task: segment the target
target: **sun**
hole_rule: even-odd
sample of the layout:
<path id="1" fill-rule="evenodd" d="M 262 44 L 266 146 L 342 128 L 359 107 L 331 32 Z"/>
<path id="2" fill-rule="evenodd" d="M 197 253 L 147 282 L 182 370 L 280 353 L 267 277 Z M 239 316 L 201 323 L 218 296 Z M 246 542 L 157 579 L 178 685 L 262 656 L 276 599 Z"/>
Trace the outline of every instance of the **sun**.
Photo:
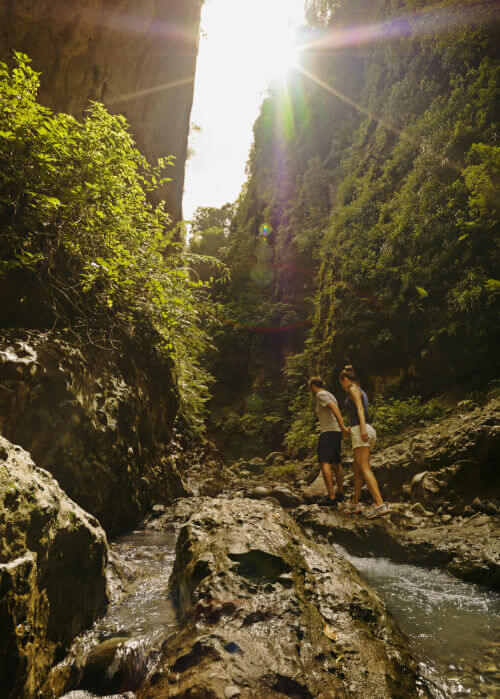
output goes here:
<path id="1" fill-rule="evenodd" d="M 256 46 L 249 57 L 249 61 L 255 64 L 255 70 L 261 74 L 263 80 L 267 82 L 274 82 L 286 79 L 297 63 L 300 51 L 297 41 L 296 30 L 291 24 L 281 23 L 270 24 L 264 27 L 258 27 Z"/>
<path id="2" fill-rule="evenodd" d="M 266 53 L 266 59 L 263 65 L 263 74 L 271 81 L 285 80 L 299 60 L 299 48 L 296 39 L 295 33 L 291 31 L 286 31 L 278 36 L 274 35 L 272 45 Z"/>

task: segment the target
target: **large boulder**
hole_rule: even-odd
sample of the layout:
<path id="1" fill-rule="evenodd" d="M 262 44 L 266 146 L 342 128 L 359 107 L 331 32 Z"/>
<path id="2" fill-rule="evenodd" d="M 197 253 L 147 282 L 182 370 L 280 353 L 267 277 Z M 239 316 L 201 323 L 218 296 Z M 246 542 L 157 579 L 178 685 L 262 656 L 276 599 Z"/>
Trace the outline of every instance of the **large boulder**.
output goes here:
<path id="1" fill-rule="evenodd" d="M 2 696 L 14 699 L 34 697 L 49 667 L 66 652 L 76 635 L 89 626 L 97 617 L 105 612 L 108 602 L 105 572 L 107 557 L 106 537 L 98 522 L 67 497 L 50 473 L 35 466 L 28 453 L 0 436 L 0 683 Z"/>
<path id="2" fill-rule="evenodd" d="M 171 364 L 154 350 L 154 337 L 138 340 L 121 338 L 121 351 L 110 351 L 89 343 L 86 347 L 78 344 L 74 335 L 52 332 L 17 331 L 5 333 L 0 341 L 0 433 L 30 452 L 38 466 L 46 469 L 54 475 L 65 492 L 83 508 L 97 517 L 110 535 L 132 527 L 152 503 L 163 498 L 167 500 L 185 493 L 172 453 L 172 429 L 178 406 L 176 380 Z"/>
<path id="3" fill-rule="evenodd" d="M 416 696 L 417 671 L 405 642 L 385 606 L 347 561 L 326 547 L 307 540 L 286 512 L 268 502 L 242 498 L 210 500 L 206 498 L 191 503 L 193 515 L 180 529 L 171 586 L 177 601 L 181 632 L 164 644 L 158 669 L 138 692 L 138 697 L 203 697 L 207 698 L 292 696 L 317 697 L 372 696 L 377 697 Z"/>
<path id="4" fill-rule="evenodd" d="M 314 502 L 318 501 L 328 495 L 326 488 L 325 482 L 321 470 L 312 483 L 302 490 L 302 493 L 307 502 Z"/>
<path id="5" fill-rule="evenodd" d="M 440 515 L 426 510 L 422 506 L 404 511 L 404 507 L 394 506 L 390 516 L 371 520 L 361 515 L 347 515 L 340 511 L 327 510 L 314 505 L 300 508 L 295 512 L 296 519 L 305 530 L 311 531 L 328 541 L 343 546 L 352 554 L 387 557 L 398 562 L 411 563 L 432 568 L 441 568 L 461 579 L 486 585 L 500 590 L 500 536 L 499 517 L 479 513 L 470 517 L 453 517 L 447 514 Z"/>
<path id="6" fill-rule="evenodd" d="M 463 505 L 468 504 L 478 495 L 487 499 L 500 491 L 500 477 L 497 466 L 498 454 L 500 450 L 500 399 L 495 398 L 482 408 L 476 408 L 470 412 L 454 415 L 405 438 L 402 442 L 374 454 L 372 460 L 372 466 L 384 496 L 389 500 L 399 500 L 405 489 L 413 500 L 421 500 L 429 503 L 447 499 Z"/>

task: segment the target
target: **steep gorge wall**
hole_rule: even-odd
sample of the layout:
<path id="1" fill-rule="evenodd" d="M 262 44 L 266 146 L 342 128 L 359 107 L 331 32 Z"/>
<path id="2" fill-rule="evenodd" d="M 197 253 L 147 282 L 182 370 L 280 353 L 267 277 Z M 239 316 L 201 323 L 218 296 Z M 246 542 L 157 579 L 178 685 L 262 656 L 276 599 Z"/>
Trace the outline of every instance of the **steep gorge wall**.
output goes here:
<path id="1" fill-rule="evenodd" d="M 168 210 L 176 220 L 180 218 L 190 114 L 192 105 L 201 5 L 201 0 L 91 0 L 39 0 L 0 0 L 0 60 L 7 60 L 14 50 L 25 52 L 32 58 L 34 68 L 42 73 L 40 99 L 54 110 L 68 112 L 81 119 L 90 100 L 102 101 L 112 112 L 125 114 L 139 148 L 150 161 L 165 155 L 174 155 L 176 159 L 171 181 L 159 195 L 166 200 Z"/>
<path id="2" fill-rule="evenodd" d="M 75 342 L 71 332 L 16 331 L 3 333 L 0 343 L 0 434 L 29 451 L 38 466 L 49 471 L 68 495 L 88 512 L 97 517 L 108 534 L 116 534 L 133 526 L 152 503 L 159 499 L 169 500 L 185 493 L 175 462 L 172 443 L 174 422 L 179 406 L 173 365 L 155 351 L 153 341 L 145 339 L 140 349 L 137 339 L 123 340 L 117 352 Z"/>
<path id="3" fill-rule="evenodd" d="M 219 255 L 231 268 L 231 281 L 220 294 L 230 320 L 218 341 L 223 364 L 214 360 L 219 393 L 227 387 L 231 403 L 235 375 L 255 403 L 267 396 L 272 410 L 282 386 L 281 368 L 285 367 L 296 395 L 304 395 L 302 382 L 313 373 L 321 373 L 332 386 L 347 360 L 356 366 L 364 383 L 378 392 L 431 394 L 454 383 L 485 385 L 498 371 L 496 293 L 499 272 L 491 250 L 498 222 L 497 174 L 498 144 L 495 110 L 498 66 L 495 37 L 500 17 L 495 3 L 437 5 L 431 1 L 310 0 L 309 23 L 299 69 L 291 74 L 285 91 L 276 84 L 263 104 L 254 128 L 254 142 L 248 165 L 249 178 L 238 201 L 228 240 L 222 242 Z M 228 363 L 243 358 L 234 374 L 227 371 Z"/>

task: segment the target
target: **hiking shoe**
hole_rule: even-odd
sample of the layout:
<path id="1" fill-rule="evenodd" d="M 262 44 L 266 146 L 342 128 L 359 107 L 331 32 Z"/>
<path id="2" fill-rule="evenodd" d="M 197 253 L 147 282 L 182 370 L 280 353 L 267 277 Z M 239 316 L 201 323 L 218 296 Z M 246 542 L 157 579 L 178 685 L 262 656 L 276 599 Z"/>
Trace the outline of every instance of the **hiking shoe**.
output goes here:
<path id="1" fill-rule="evenodd" d="M 390 510 L 386 503 L 383 503 L 379 506 L 373 506 L 367 511 L 366 516 L 367 518 L 372 519 L 379 518 L 377 517 L 388 515 L 390 512 Z"/>
<path id="2" fill-rule="evenodd" d="M 345 501 L 345 497 L 344 493 L 341 493 L 337 492 L 336 495 L 336 501 L 340 503 Z"/>
<path id="3" fill-rule="evenodd" d="M 361 514 L 363 511 L 362 506 L 358 503 L 354 503 L 350 500 L 345 506 L 342 511 L 346 514 Z"/>

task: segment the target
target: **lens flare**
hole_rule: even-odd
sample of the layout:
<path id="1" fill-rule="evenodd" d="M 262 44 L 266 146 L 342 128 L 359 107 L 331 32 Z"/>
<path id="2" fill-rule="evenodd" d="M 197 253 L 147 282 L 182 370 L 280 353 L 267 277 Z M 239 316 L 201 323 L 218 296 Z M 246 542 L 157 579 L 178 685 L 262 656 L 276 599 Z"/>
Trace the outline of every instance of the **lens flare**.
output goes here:
<path id="1" fill-rule="evenodd" d="M 269 224 L 265 223 L 264 223 L 260 226 L 259 233 L 262 238 L 267 240 L 271 236 L 272 230 Z"/>
<path id="2" fill-rule="evenodd" d="M 380 22 L 369 25 L 349 26 L 325 32 L 300 47 L 304 50 L 317 49 L 332 49 L 378 42 L 385 42 L 424 36 L 445 35 L 468 27 L 486 23 L 498 23 L 500 19 L 500 3 L 496 0 L 485 0 L 481 2 L 474 2 L 439 3 L 404 15 L 392 17 Z"/>

